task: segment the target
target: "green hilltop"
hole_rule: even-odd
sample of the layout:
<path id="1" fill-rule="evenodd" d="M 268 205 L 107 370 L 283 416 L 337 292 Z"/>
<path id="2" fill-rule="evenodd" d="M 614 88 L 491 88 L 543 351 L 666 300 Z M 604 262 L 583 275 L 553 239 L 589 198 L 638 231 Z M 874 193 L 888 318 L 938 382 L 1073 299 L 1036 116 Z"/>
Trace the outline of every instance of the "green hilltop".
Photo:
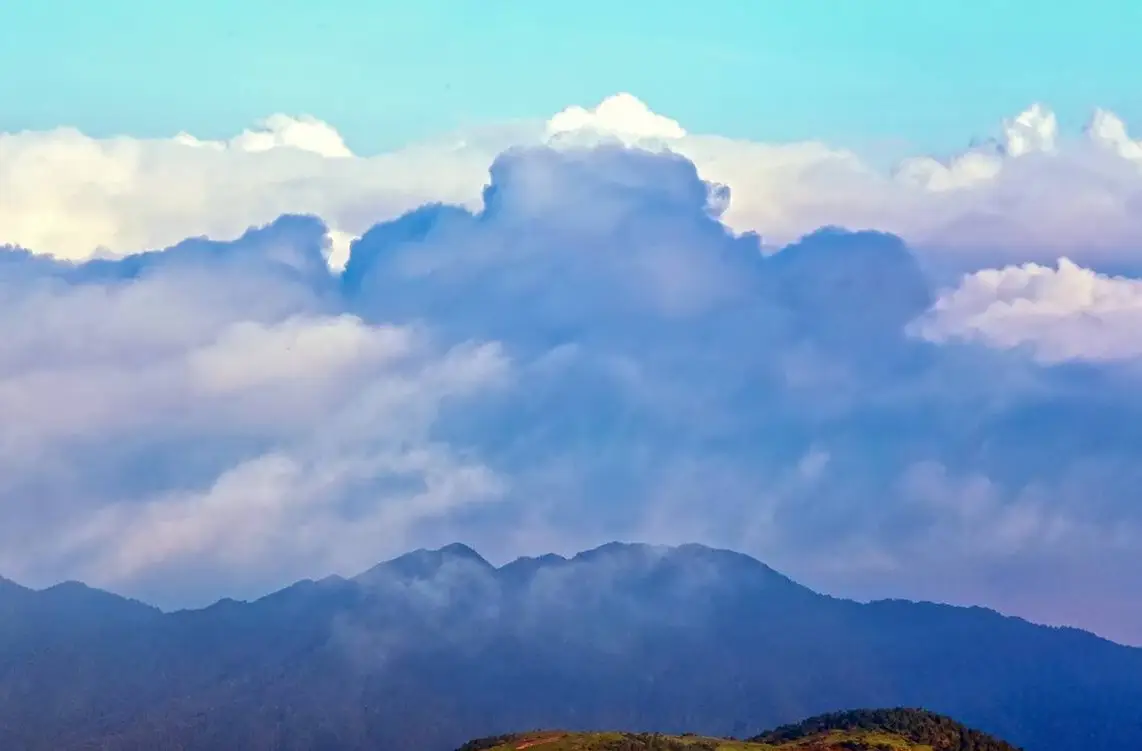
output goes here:
<path id="1" fill-rule="evenodd" d="M 709 737 L 690 734 L 678 735 L 618 732 L 573 732 L 550 730 L 504 735 L 470 741 L 457 751 L 609 751 L 1021 751 L 1015 746 L 963 725 L 949 718 L 920 709 L 881 709 L 848 711 L 817 716 L 795 724 L 783 726 L 745 740 Z"/>

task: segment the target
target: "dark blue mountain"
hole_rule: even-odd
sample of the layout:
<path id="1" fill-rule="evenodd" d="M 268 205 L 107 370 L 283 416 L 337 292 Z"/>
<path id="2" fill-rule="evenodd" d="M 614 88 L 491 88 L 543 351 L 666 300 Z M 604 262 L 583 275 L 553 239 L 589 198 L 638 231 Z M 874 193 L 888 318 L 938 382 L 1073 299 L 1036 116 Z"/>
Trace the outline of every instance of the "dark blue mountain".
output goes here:
<path id="1" fill-rule="evenodd" d="M 465 545 L 415 551 L 354 577 L 304 581 L 253 602 L 225 600 L 205 609 L 164 614 L 140 603 L 71 583 L 36 592 L 0 579 L 0 748 L 31 751 L 287 749 L 444 751 L 472 738 L 539 727 L 743 735 L 817 714 L 861 707 L 916 706 L 945 714 L 1032 751 L 1077 751 L 1142 748 L 1142 650 L 1121 646 L 1078 630 L 1043 627 L 983 609 L 894 601 L 863 604 L 817 595 L 746 555 L 694 545 L 673 548 L 614 543 L 571 557 L 524 558 L 497 569 Z"/>

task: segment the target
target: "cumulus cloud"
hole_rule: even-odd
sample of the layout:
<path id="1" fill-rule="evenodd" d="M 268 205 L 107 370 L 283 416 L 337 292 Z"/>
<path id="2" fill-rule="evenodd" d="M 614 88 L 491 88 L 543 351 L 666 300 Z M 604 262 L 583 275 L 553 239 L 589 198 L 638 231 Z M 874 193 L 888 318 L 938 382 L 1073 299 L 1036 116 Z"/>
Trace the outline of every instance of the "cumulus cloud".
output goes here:
<path id="1" fill-rule="evenodd" d="M 1086 134 L 1096 144 L 1111 151 L 1120 157 L 1127 160 L 1142 162 L 1142 141 L 1133 139 L 1129 136 L 1127 127 L 1123 120 L 1112 112 L 1100 108 L 1095 110 L 1085 129 Z"/>
<path id="2" fill-rule="evenodd" d="M 617 538 L 704 542 L 744 549 L 811 585 L 844 594 L 917 596 L 989 604 L 1045 620 L 1072 619 L 1116 636 L 1142 640 L 1137 621 L 1115 605 L 1135 589 L 1142 517 L 1133 499 L 1142 410 L 1136 379 L 1111 362 L 1135 357 L 1128 328 L 1135 284 L 1066 262 L 973 270 L 952 288 L 934 287 L 920 252 L 887 230 L 967 221 L 973 210 L 997 212 L 995 222 L 970 221 L 982 242 L 1008 243 L 1039 200 L 1063 200 L 1071 186 L 1025 198 L 1019 186 L 1047 174 L 1084 174 L 1107 190 L 1106 210 L 1115 212 L 1137 166 L 1093 144 L 1071 152 L 1044 112 L 1011 123 L 997 175 L 961 188 L 918 187 L 870 169 L 851 153 L 812 144 L 766 146 L 680 132 L 626 98 L 560 120 L 563 136 L 537 129 L 492 148 L 494 136 L 450 147 L 367 158 L 338 152 L 335 138 L 319 126 L 265 125 L 276 136 L 214 144 L 91 140 L 69 132 L 8 136 L 2 147 L 50 165 L 60 142 L 77 148 L 76 180 L 1 162 L 8 185 L 21 186 L 0 220 L 10 239 L 56 238 L 61 245 L 0 252 L 0 415 L 0 565 L 0 570 L 34 584 L 73 576 L 174 605 L 258 592 L 303 576 L 353 573 L 402 550 L 464 539 L 501 561 L 517 554 L 566 553 Z M 1079 616 L 1059 609 L 1059 571 L 1083 572 L 1066 586 L 1100 593 Z M 92 259 L 84 241 L 121 251 L 161 238 L 166 250 Z M 187 180 L 165 195 L 160 189 L 174 165 Z M 878 230 L 817 228 L 834 220 Z M 344 271 L 327 262 L 336 246 Z"/>
<path id="3" fill-rule="evenodd" d="M 936 192 L 968 188 L 991 181 L 1000 176 L 1008 159 L 1029 155 L 1055 152 L 1058 135 L 1057 117 L 1041 104 L 1036 103 L 1013 119 L 1003 122 L 1001 139 L 988 139 L 945 162 L 929 156 L 914 157 L 905 160 L 897 167 L 896 176 L 909 184 Z M 1094 137 L 1100 137 L 1093 131 L 1087 131 Z"/>
<path id="4" fill-rule="evenodd" d="M 277 148 L 287 147 L 329 158 L 348 157 L 353 156 L 340 135 L 333 127 L 311 116 L 296 118 L 279 113 L 264 120 L 254 129 L 248 129 L 226 142 L 200 140 L 188 133 L 181 132 L 173 138 L 176 143 L 192 147 L 245 152 L 262 152 Z"/>
<path id="5" fill-rule="evenodd" d="M 0 309 L 11 335 L 0 348 L 0 401 L 6 418 L 0 431 L 1 501 L 5 569 L 31 577 L 50 576 L 60 561 L 72 561 L 73 575 L 163 589 L 207 585 L 222 565 L 245 564 L 233 585 L 253 587 L 314 570 L 367 565 L 380 550 L 394 551 L 421 520 L 448 513 L 454 505 L 496 499 L 504 482 L 493 471 L 433 440 L 430 428 L 446 405 L 501 386 L 510 375 L 508 356 L 494 343 L 466 342 L 442 346 L 423 326 L 367 321 L 345 310 L 321 257 L 322 225 L 314 220 L 285 219 L 228 244 L 197 242 L 142 257 L 74 266 L 59 263 L 25 268 Z M 387 502 L 374 508 L 353 505 L 379 491 Z M 30 260 L 9 250 L 13 275 Z M 196 577 L 180 580 L 179 567 L 189 560 Z"/>
<path id="6" fill-rule="evenodd" d="M 681 139 L 687 133 L 677 121 L 653 112 L 648 106 L 629 93 L 624 92 L 607 98 L 596 107 L 589 110 L 577 105 L 566 108 L 549 119 L 546 126 L 547 133 L 552 137 L 586 130 L 626 138 L 636 142 L 645 139 Z"/>
<path id="7" fill-rule="evenodd" d="M 375 224 L 431 201 L 478 208 L 488 169 L 498 153 L 512 146 L 552 145 L 571 149 L 608 140 L 681 154 L 695 164 L 702 179 L 731 187 L 733 198 L 722 220 L 735 231 L 756 231 L 776 248 L 826 224 L 893 232 L 920 249 L 984 253 L 1009 260 L 1050 259 L 1065 251 L 1077 259 L 1127 251 L 1142 233 L 1138 209 L 1142 192 L 1142 152 L 1120 117 L 1098 109 L 1081 135 L 1060 133 L 1056 116 L 1040 103 L 1001 123 L 996 134 L 945 160 L 922 154 L 905 159 L 887 173 L 853 151 L 816 142 L 763 143 L 690 132 L 679 122 L 655 112 L 631 94 L 621 92 L 592 107 L 573 105 L 545 120 L 450 135 L 379 155 L 354 155 L 334 127 L 313 117 L 277 114 L 228 140 L 206 141 L 184 132 L 168 139 L 91 138 L 72 129 L 0 134 L 0 241 L 69 259 L 122 254 L 171 245 L 190 235 L 233 240 L 251 225 L 265 224 L 285 213 L 316 214 L 329 224 L 326 254 L 337 269 L 345 262 L 347 243 Z"/>
<path id="8" fill-rule="evenodd" d="M 331 227 L 326 253 L 377 222 L 432 200 L 476 202 L 493 156 L 512 139 L 496 137 L 459 144 L 448 141 L 370 157 L 353 157 L 333 128 L 311 118 L 295 119 L 279 115 L 269 118 L 265 127 L 244 133 L 227 142 L 202 141 L 184 133 L 170 139 L 94 139 L 72 129 L 0 135 L 0 242 L 75 261 L 96 256 L 116 256 L 172 245 L 187 237 L 206 236 L 221 240 L 235 239 L 251 226 L 269 223 L 284 213 L 319 214 Z"/>
<path id="9" fill-rule="evenodd" d="M 964 277 L 959 286 L 942 295 L 930 313 L 914 327 L 919 335 L 937 342 L 956 340 L 978 341 L 997 348 L 1027 347 L 1041 362 L 1052 363 L 1071 361 L 1130 361 L 1142 357 L 1142 280 L 1102 275 L 1064 258 L 1053 268 L 1033 263 L 979 271 Z"/>

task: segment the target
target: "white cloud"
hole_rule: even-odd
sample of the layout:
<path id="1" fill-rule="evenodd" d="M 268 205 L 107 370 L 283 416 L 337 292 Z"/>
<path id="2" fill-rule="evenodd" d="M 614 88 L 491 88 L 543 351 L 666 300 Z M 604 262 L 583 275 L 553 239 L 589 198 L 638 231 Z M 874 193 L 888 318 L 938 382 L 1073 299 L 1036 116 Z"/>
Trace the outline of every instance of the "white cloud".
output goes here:
<path id="1" fill-rule="evenodd" d="M 236 238 L 250 226 L 268 223 L 284 213 L 318 214 L 331 225 L 335 249 L 376 222 L 433 200 L 472 204 L 477 201 L 491 161 L 503 144 L 472 142 L 461 148 L 443 144 L 428 144 L 374 157 L 355 157 L 342 150 L 341 138 L 328 125 L 307 119 L 297 120 L 274 116 L 275 129 L 244 133 L 228 143 L 199 141 L 183 133 L 173 139 L 93 139 L 71 129 L 0 135 L 0 242 L 70 259 L 82 259 L 101 254 L 114 256 L 172 245 L 187 237 L 204 236 L 223 240 Z"/>
<path id="2" fill-rule="evenodd" d="M 931 157 L 916 157 L 905 160 L 897 168 L 895 175 L 897 179 L 907 184 L 931 191 L 944 191 L 968 188 L 981 183 L 985 183 L 997 177 L 1003 169 L 1004 157 L 993 148 L 977 147 L 957 155 L 946 163 Z"/>
<path id="3" fill-rule="evenodd" d="M 1000 139 L 989 139 L 968 149 L 945 162 L 929 156 L 919 156 L 906 159 L 896 168 L 895 177 L 906 184 L 926 190 L 937 192 L 965 189 L 987 183 L 1000 175 L 1009 159 L 1034 154 L 1055 152 L 1058 135 L 1057 117 L 1040 104 L 1036 103 L 1014 118 L 1003 121 Z"/>
<path id="4" fill-rule="evenodd" d="M 1138 207 L 1142 194 L 1139 146 L 1114 114 L 1098 110 L 1082 139 L 1060 135 L 1055 115 L 1038 103 L 1000 126 L 999 137 L 943 161 L 923 155 L 904 160 L 890 174 L 871 166 L 857 153 L 815 142 L 761 143 L 688 132 L 682 125 L 623 92 L 591 108 L 572 105 L 543 122 L 499 127 L 433 140 L 375 156 L 353 155 L 333 126 L 309 116 L 276 115 L 226 141 L 203 141 L 183 132 L 170 139 L 92 138 L 70 129 L 0 135 L 0 241 L 71 259 L 168 246 L 190 235 L 232 239 L 250 225 L 266 223 L 286 212 L 320 215 L 331 228 L 331 262 L 336 269 L 345 257 L 345 244 L 373 224 L 435 199 L 476 208 L 494 155 L 511 145 L 560 144 L 573 146 L 608 138 L 646 147 L 669 148 L 693 160 L 703 178 L 730 186 L 734 198 L 723 220 L 736 231 L 757 230 L 771 243 L 782 244 L 825 224 L 893 231 L 916 245 L 946 248 L 966 248 L 1018 255 L 1030 249 L 1048 254 L 1120 251 L 1142 235 Z"/>
<path id="5" fill-rule="evenodd" d="M 1086 134 L 1091 141 L 1100 146 L 1108 149 L 1123 159 L 1142 162 L 1142 141 L 1130 138 L 1127 127 L 1123 120 L 1112 112 L 1100 108 L 1095 110 L 1085 130 Z"/>
<path id="6" fill-rule="evenodd" d="M 1034 263 L 976 272 L 963 277 L 958 287 L 942 294 L 930 314 L 916 324 L 916 333 L 932 341 L 978 341 L 995 348 L 1029 347 L 1042 362 L 1131 360 L 1142 356 L 1142 280 L 1106 276 L 1062 258 L 1054 269 Z"/>
<path id="7" fill-rule="evenodd" d="M 1036 152 L 1055 152 L 1058 133 L 1057 117 L 1040 103 L 1036 103 L 1014 118 L 1003 122 L 1004 143 L 1004 153 L 1013 157 L 1017 157 Z"/>
<path id="8" fill-rule="evenodd" d="M 278 114 L 264 120 L 258 129 L 245 131 L 231 142 L 230 147 L 250 152 L 259 152 L 282 147 L 290 147 L 331 158 L 337 158 L 353 156 L 338 132 L 328 124 L 309 116 L 294 118 Z"/>
<path id="9" fill-rule="evenodd" d="M 330 268 L 337 272 L 342 271 L 349 260 L 351 245 L 356 238 L 352 233 L 336 230 L 330 230 L 327 236 L 327 241 L 325 249 L 326 260 Z"/>
<path id="10" fill-rule="evenodd" d="M 333 127 L 311 116 L 296 118 L 281 114 L 276 114 L 262 121 L 254 130 L 246 130 L 227 142 L 203 141 L 183 131 L 172 139 L 180 145 L 218 150 L 228 149 L 246 152 L 262 152 L 277 148 L 287 147 L 329 158 L 340 158 L 353 156 L 340 135 Z"/>
<path id="11" fill-rule="evenodd" d="M 593 131 L 635 141 L 646 139 L 679 139 L 686 136 L 686 132 L 678 122 L 654 112 L 644 103 L 632 95 L 624 92 L 606 98 L 594 108 L 589 110 L 577 105 L 569 107 L 554 115 L 547 121 L 546 129 L 549 136 L 557 136 L 583 130 Z"/>

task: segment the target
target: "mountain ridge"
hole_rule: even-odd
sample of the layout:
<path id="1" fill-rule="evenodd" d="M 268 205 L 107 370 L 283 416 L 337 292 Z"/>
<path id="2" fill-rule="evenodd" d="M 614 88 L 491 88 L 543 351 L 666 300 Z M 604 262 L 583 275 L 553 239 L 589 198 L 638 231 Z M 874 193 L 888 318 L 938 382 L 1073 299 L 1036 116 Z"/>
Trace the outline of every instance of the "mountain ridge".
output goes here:
<path id="1" fill-rule="evenodd" d="M 162 749 L 213 751 L 218 748 L 447 750 L 469 738 L 525 727 L 615 727 L 724 737 L 855 706 L 924 706 L 1036 751 L 1142 747 L 1142 649 L 1122 646 L 1087 632 L 1041 626 L 987 609 L 895 600 L 860 603 L 818 594 L 746 555 L 700 546 L 671 547 L 618 543 L 571 556 L 526 557 L 495 568 L 468 546 L 412 551 L 352 577 L 301 581 L 252 601 L 221 600 L 206 608 L 165 613 L 114 595 L 91 598 L 87 589 L 71 586 L 0 597 L 0 612 L 12 602 L 65 600 L 69 608 L 24 607 L 23 626 L 0 637 L 0 747 L 42 751 Z M 266 746 L 267 738 L 286 738 L 290 743 Z"/>
<path id="2" fill-rule="evenodd" d="M 165 614 L 195 612 L 230 603 L 251 604 L 277 596 L 298 587 L 315 586 L 343 586 L 354 583 L 366 583 L 371 575 L 379 573 L 430 574 L 444 562 L 466 561 L 501 575 L 522 570 L 584 562 L 609 552 L 674 553 L 697 553 L 704 556 L 718 555 L 741 561 L 819 597 L 869 606 L 903 604 L 983 612 L 1037 627 L 1077 633 L 1130 649 L 1142 649 L 1140 646 L 1125 644 L 1076 626 L 1042 623 L 985 606 L 975 605 L 961 605 L 931 600 L 915 600 L 898 597 L 888 597 L 865 600 L 855 600 L 822 593 L 800 584 L 756 558 L 733 550 L 696 543 L 685 543 L 678 545 L 659 545 L 650 543 L 611 541 L 576 553 L 570 557 L 552 553 L 535 556 L 520 556 L 496 567 L 473 548 L 463 542 L 452 542 L 437 548 L 419 548 L 383 561 L 354 575 L 346 576 L 331 574 L 318 579 L 304 578 L 267 593 L 247 599 L 225 596 L 201 606 L 165 610 L 139 599 L 74 580 L 66 580 L 40 588 L 32 588 L 0 575 L 0 596 L 13 589 L 29 594 L 46 594 L 71 589 L 140 605 Z"/>

